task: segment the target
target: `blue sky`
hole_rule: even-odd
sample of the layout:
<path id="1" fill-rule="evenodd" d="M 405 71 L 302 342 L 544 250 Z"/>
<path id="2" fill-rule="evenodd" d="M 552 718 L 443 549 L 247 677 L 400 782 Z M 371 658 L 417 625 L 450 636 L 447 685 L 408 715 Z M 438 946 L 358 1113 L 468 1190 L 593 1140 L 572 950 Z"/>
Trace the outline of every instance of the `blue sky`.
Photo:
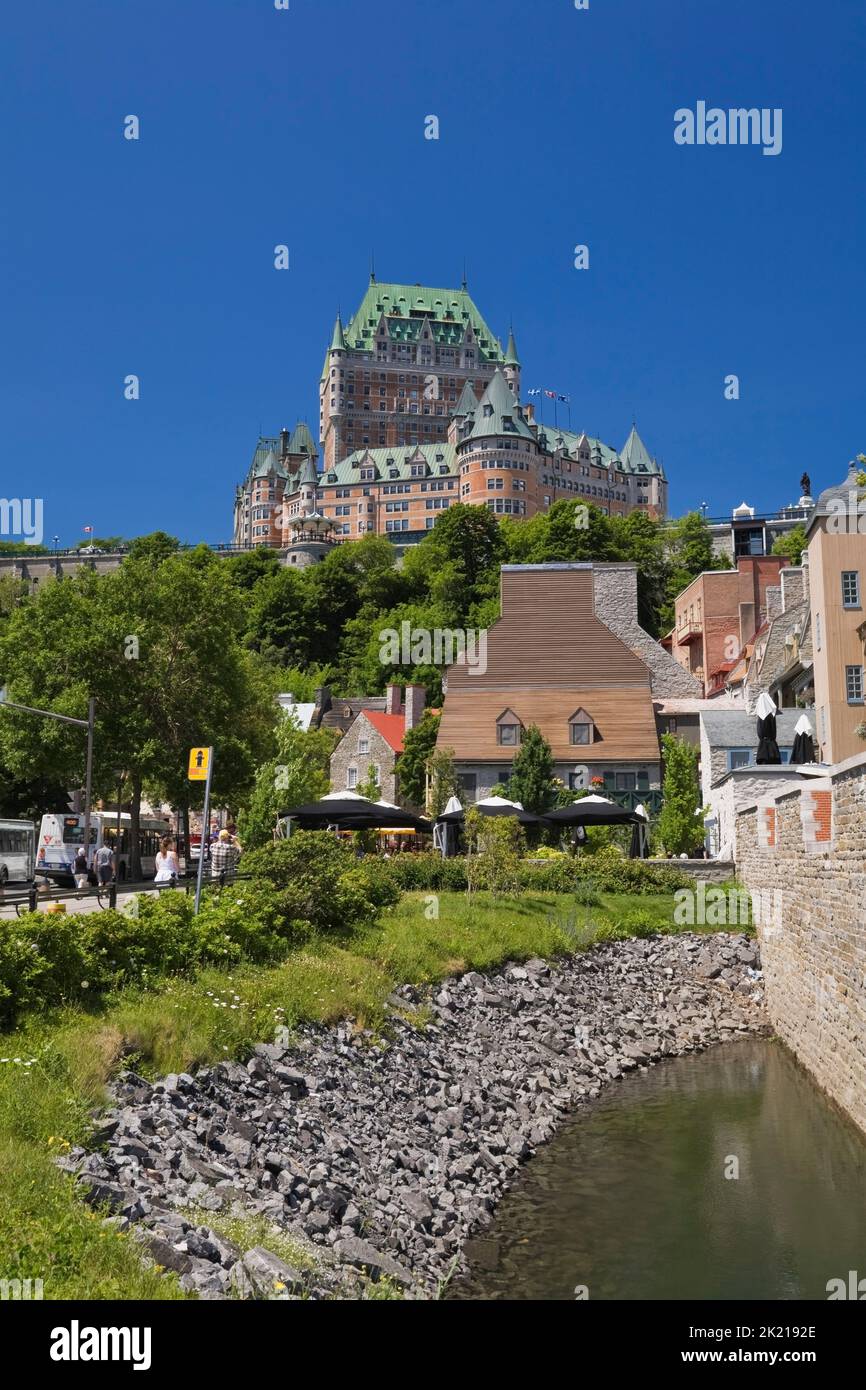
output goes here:
<path id="1" fill-rule="evenodd" d="M 470 292 L 500 336 L 513 318 L 525 381 L 571 395 L 573 424 L 621 446 L 634 416 L 648 445 L 666 464 L 674 513 L 706 501 L 715 516 L 746 500 L 764 511 L 795 500 L 804 467 L 817 489 L 841 478 L 848 459 L 866 447 L 864 359 L 864 73 L 866 14 L 859 0 L 726 0 L 592 0 L 586 12 L 563 0 L 293 0 L 287 13 L 268 0 L 46 0 L 4 7 L 0 53 L 3 195 L 0 209 L 2 496 L 43 496 L 46 534 L 74 544 L 88 523 L 100 534 L 138 534 L 161 526 L 189 540 L 230 538 L 233 489 L 247 469 L 257 436 L 306 417 L 316 433 L 318 376 L 337 305 L 348 315 L 362 298 L 374 247 L 378 279 L 456 285 L 466 259 Z M 756 147 L 675 145 L 674 110 L 697 104 L 783 108 L 783 152 L 768 158 Z M 123 118 L 134 112 L 142 124 L 138 143 L 123 139 Z M 291 270 L 273 269 L 275 244 L 290 246 Z M 590 270 L 573 269 L 574 244 L 590 246 Z M 140 376 L 141 400 L 123 399 L 126 374 Z M 440 140 L 424 140 L 426 115 L 439 116 Z M 727 374 L 740 377 L 740 400 L 724 399 Z"/>

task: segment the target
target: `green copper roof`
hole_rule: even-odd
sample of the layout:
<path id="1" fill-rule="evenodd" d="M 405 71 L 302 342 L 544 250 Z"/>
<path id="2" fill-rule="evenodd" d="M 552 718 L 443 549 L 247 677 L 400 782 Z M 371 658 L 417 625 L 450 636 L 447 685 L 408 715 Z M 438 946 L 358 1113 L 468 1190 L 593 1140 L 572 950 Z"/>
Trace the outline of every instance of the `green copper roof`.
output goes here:
<path id="1" fill-rule="evenodd" d="M 346 344 L 340 315 L 338 313 L 335 323 L 330 346 L 330 350 L 345 350 Z"/>
<path id="2" fill-rule="evenodd" d="M 456 475 L 459 470 L 455 446 L 449 443 L 426 443 L 418 445 L 403 445 L 391 447 L 361 448 L 337 464 L 336 468 L 320 475 L 320 486 L 344 485 L 361 481 L 359 474 L 359 466 L 362 460 L 372 461 L 376 469 L 376 481 L 384 483 L 409 479 L 411 475 L 411 462 L 423 460 L 427 465 L 429 478 L 445 476 L 440 470 L 445 467 L 447 474 Z"/>
<path id="3" fill-rule="evenodd" d="M 288 475 L 285 467 L 278 457 L 279 438 L 260 437 L 254 455 L 250 469 L 249 478 L 262 477 L 272 474 L 284 480 Z"/>
<path id="4" fill-rule="evenodd" d="M 519 366 L 520 364 L 517 352 L 513 329 L 510 328 L 505 357 L 505 365 L 512 366 Z"/>
<path id="5" fill-rule="evenodd" d="M 519 410 L 517 401 L 498 366 L 474 413 L 471 427 L 460 443 L 481 437 L 509 435 L 519 436 L 534 442 L 535 435 Z"/>
<path id="6" fill-rule="evenodd" d="M 311 433 L 306 422 L 301 421 L 296 424 L 289 443 L 288 451 L 290 455 L 305 454 L 316 456 L 317 452 Z"/>
<path id="7" fill-rule="evenodd" d="M 463 342 L 467 325 L 471 325 L 481 361 L 502 361 L 502 345 L 492 332 L 466 289 L 437 288 L 370 281 L 360 307 L 344 329 L 344 341 L 350 350 L 373 351 L 380 323 L 384 320 L 389 339 L 399 342 L 418 342 L 427 324 L 433 342 L 442 345 L 458 345 Z"/>
<path id="8" fill-rule="evenodd" d="M 634 473 L 656 473 L 660 471 L 657 464 L 650 456 L 634 424 L 620 455 L 628 471 Z"/>
<path id="9" fill-rule="evenodd" d="M 466 416 L 470 415 L 477 409 L 478 400 L 468 379 L 465 383 L 459 399 L 453 412 L 453 416 Z"/>
<path id="10" fill-rule="evenodd" d="M 316 485 L 318 481 L 318 476 L 315 463 L 309 455 L 301 465 L 298 476 L 298 481 L 299 485 L 306 484 L 311 484 Z"/>

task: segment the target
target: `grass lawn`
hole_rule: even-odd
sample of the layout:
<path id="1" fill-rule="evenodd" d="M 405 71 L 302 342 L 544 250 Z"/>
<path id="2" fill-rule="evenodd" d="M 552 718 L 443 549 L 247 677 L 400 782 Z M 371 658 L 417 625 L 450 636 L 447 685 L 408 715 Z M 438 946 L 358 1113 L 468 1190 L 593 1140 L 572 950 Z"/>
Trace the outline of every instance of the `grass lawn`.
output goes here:
<path id="1" fill-rule="evenodd" d="M 130 991 L 107 997 L 87 1011 L 77 1007 L 30 1019 L 14 1033 L 0 1034 L 0 1207 L 0 1278 L 42 1278 L 45 1299 L 183 1298 L 173 1276 L 161 1276 L 143 1267 L 134 1243 L 106 1226 L 74 1195 L 72 1181 L 53 1166 L 52 1156 L 88 1139 L 93 1114 L 103 1102 L 107 1080 L 124 1065 L 155 1075 L 241 1056 L 257 1041 L 272 1039 L 278 1026 L 310 1021 L 329 1023 L 348 1016 L 375 1030 L 386 1021 L 385 999 L 399 982 L 428 983 L 467 969 L 487 970 L 507 959 L 568 954 L 587 945 L 591 933 L 609 936 L 615 926 L 639 922 L 641 931 L 672 928 L 673 897 L 604 895 L 596 905 L 576 906 L 574 897 L 549 893 L 495 900 L 484 892 L 469 902 L 463 893 L 409 893 L 383 915 L 379 925 L 346 944 L 296 950 L 280 965 L 207 970 L 194 979 L 166 979 L 155 991 Z"/>

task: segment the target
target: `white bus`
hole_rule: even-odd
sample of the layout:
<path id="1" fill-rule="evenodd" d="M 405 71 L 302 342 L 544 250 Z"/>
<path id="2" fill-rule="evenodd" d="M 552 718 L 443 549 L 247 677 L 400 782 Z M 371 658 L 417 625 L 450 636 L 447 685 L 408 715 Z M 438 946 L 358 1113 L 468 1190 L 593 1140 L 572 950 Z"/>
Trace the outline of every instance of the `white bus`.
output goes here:
<path id="1" fill-rule="evenodd" d="M 0 889 L 7 883 L 18 881 L 32 881 L 35 861 L 35 827 L 33 822 L 22 820 L 0 820 Z"/>
<path id="2" fill-rule="evenodd" d="M 42 816 L 36 859 L 36 875 L 59 882 L 72 879 L 75 855 L 84 841 L 84 813 L 49 813 Z M 117 842 L 117 813 L 93 811 L 91 817 L 88 863 L 92 866 L 97 850 L 107 844 L 115 851 L 117 880 L 124 881 L 130 877 L 131 816 L 121 812 L 119 853 Z M 139 843 L 142 877 L 152 877 L 155 872 L 155 858 L 161 838 L 172 833 L 169 822 L 165 818 L 142 815 L 139 824 Z"/>

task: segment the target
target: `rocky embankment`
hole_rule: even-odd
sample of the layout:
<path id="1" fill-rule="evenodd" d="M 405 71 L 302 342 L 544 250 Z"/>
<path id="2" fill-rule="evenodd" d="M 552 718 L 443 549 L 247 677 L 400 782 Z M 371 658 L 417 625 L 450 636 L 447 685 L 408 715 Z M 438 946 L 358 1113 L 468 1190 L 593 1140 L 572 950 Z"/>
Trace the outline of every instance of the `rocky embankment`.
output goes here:
<path id="1" fill-rule="evenodd" d="M 562 1118 L 630 1070 L 766 1029 L 756 944 L 742 936 L 683 935 L 605 944 L 565 962 L 510 964 L 489 975 L 468 973 L 422 994 L 405 985 L 392 997 L 393 1015 L 388 1045 L 345 1024 L 334 1028 L 301 1028 L 290 1046 L 261 1044 L 246 1064 L 226 1061 L 193 1075 L 170 1075 L 155 1086 L 128 1072 L 115 1085 L 115 1107 L 103 1117 L 99 1152 L 74 1151 L 60 1162 L 85 1186 L 88 1201 L 106 1205 L 122 1228 L 132 1227 L 155 1263 L 178 1272 L 185 1287 L 207 1297 L 359 1297 L 364 1277 L 386 1275 L 415 1296 L 430 1296 L 450 1271 L 461 1268 L 464 1239 L 489 1225 L 498 1199 L 526 1160 L 553 1135 Z M 220 1234 L 217 1212 L 262 1216 L 294 1238 L 314 1258 L 290 1264 L 262 1245 L 247 1249 Z"/>

